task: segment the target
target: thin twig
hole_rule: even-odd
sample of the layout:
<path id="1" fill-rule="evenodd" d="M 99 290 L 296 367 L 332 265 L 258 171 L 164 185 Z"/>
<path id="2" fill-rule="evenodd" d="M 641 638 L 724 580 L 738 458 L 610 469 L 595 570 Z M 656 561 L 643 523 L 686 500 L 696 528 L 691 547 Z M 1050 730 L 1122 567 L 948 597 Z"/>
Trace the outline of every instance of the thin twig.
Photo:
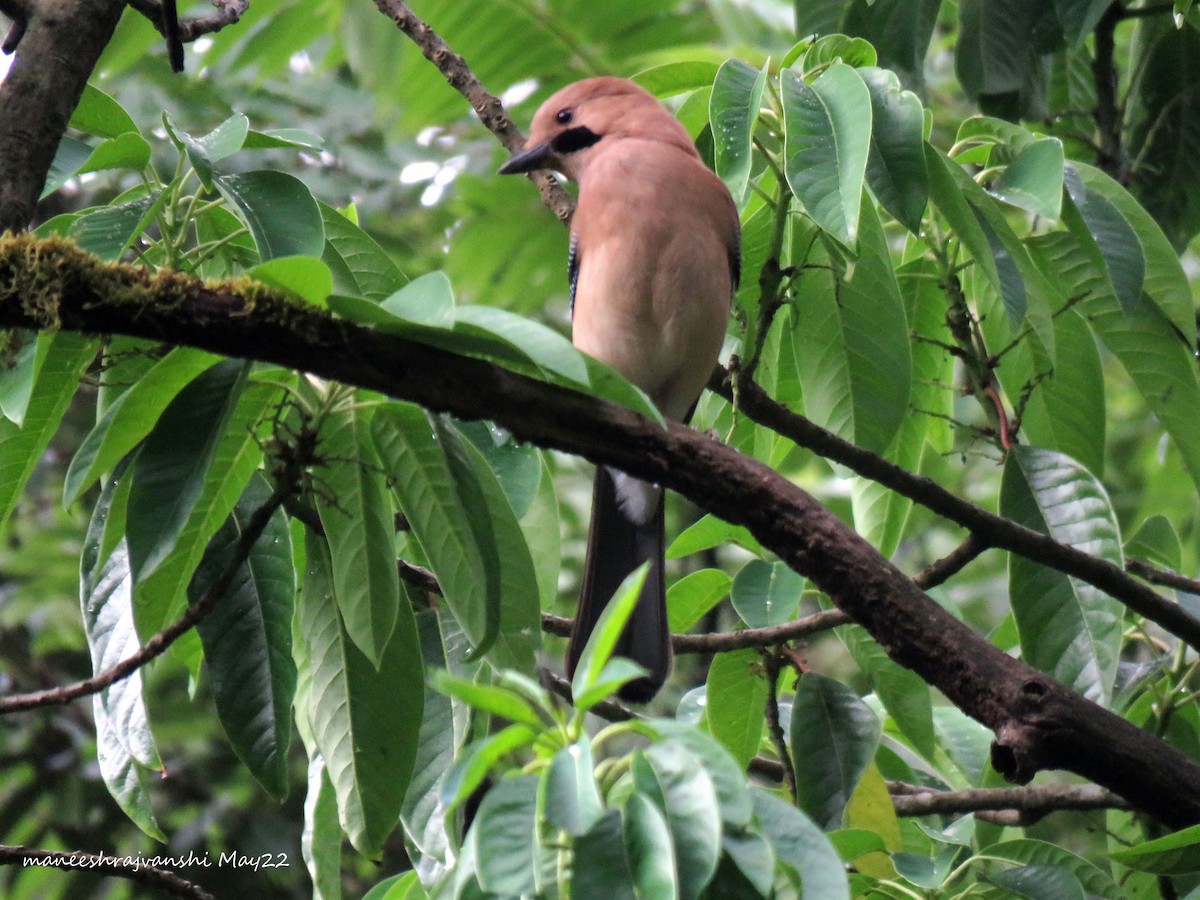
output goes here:
<path id="1" fill-rule="evenodd" d="M 1141 559 L 1126 557 L 1125 564 L 1127 571 L 1151 583 L 1170 587 L 1187 592 L 1200 595 L 1200 580 L 1190 578 L 1169 570 L 1157 567 Z"/>
<path id="2" fill-rule="evenodd" d="M 76 699 L 98 693 L 115 683 L 128 677 L 162 653 L 177 639 L 193 627 L 212 611 L 227 591 L 275 512 L 293 491 L 297 482 L 289 479 L 280 481 L 270 497 L 254 511 L 241 535 L 234 553 L 227 565 L 195 604 L 191 606 L 173 623 L 154 635 L 135 652 L 111 667 L 85 680 L 39 691 L 0 697 L 0 714 L 51 706 L 64 705 Z"/>
<path id="3" fill-rule="evenodd" d="M 794 766 L 781 724 L 778 697 L 778 678 L 781 667 L 781 661 L 779 655 L 765 650 L 762 655 L 768 688 L 768 693 L 765 703 L 765 716 L 768 733 L 777 754 L 783 786 L 794 804 L 798 804 L 797 784 Z"/>
<path id="4" fill-rule="evenodd" d="M 217 32 L 239 21 L 249 7 L 249 0 L 211 0 L 217 10 L 209 15 L 189 18 L 178 22 L 178 35 L 181 43 L 190 43 L 202 36 Z M 127 0 L 129 6 L 144 16 L 158 30 L 166 36 L 163 21 L 163 5 L 157 0 Z"/>
<path id="5" fill-rule="evenodd" d="M 504 109 L 498 97 L 488 92 L 461 56 L 457 53 L 401 0 L 374 0 L 379 10 L 393 20 L 396 24 L 419 48 L 423 54 L 443 75 L 448 83 L 464 97 L 478 116 L 482 124 L 496 136 L 504 147 L 512 153 L 523 145 L 525 138 Z M 538 171 L 528 176 L 538 189 L 544 204 L 564 223 L 569 222 L 574 210 L 574 201 L 551 174 Z"/>
<path id="6" fill-rule="evenodd" d="M 928 477 L 914 474 L 873 452 L 850 443 L 772 399 L 756 383 L 743 381 L 738 384 L 737 401 L 741 414 L 816 453 L 898 493 L 965 528 L 989 545 L 1010 551 L 1081 580 L 1100 589 L 1195 648 L 1200 649 L 1200 620 L 1112 563 L 991 512 L 951 493 Z M 719 367 L 708 387 L 732 402 L 732 374 Z"/>
<path id="7" fill-rule="evenodd" d="M 138 857 L 97 854 L 74 850 L 51 850 L 15 845 L 0 845 L 0 865 L 43 866 L 58 868 L 67 871 L 85 871 L 122 878 L 185 900 L 216 900 L 213 896 L 197 885 L 182 878 L 171 871 L 147 865 Z"/>

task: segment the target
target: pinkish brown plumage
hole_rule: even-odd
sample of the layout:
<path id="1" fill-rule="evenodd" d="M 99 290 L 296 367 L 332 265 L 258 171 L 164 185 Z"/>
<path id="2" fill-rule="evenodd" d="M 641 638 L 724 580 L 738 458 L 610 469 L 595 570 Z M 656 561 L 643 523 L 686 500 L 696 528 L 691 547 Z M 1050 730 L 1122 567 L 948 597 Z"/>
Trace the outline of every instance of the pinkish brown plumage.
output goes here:
<path id="1" fill-rule="evenodd" d="M 686 421 L 713 370 L 725 333 L 731 296 L 737 282 L 739 226 L 735 205 L 723 183 L 704 165 L 686 130 L 652 95 L 630 81 L 605 76 L 574 83 L 553 94 L 535 113 L 528 142 L 499 170 L 503 173 L 548 169 L 559 171 L 579 185 L 579 201 L 572 223 L 570 271 L 573 303 L 573 344 L 611 366 L 647 392 L 667 417 Z M 646 667 L 649 676 L 627 685 L 621 696 L 637 700 L 650 699 L 670 672 L 670 652 L 663 572 L 662 489 L 602 467 L 597 473 L 583 589 L 568 656 L 568 669 L 572 671 L 604 606 L 625 576 L 645 561 L 651 562 L 645 586 L 616 652 Z"/>

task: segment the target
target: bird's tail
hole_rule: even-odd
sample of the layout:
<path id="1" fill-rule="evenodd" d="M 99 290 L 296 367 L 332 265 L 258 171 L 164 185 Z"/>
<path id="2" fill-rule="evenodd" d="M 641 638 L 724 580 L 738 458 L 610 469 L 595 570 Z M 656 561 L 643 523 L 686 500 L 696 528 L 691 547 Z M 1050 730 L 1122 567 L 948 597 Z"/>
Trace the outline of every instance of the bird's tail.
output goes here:
<path id="1" fill-rule="evenodd" d="M 572 676 L 590 636 L 607 604 L 626 576 L 648 560 L 650 564 L 641 593 L 613 654 L 627 658 L 647 669 L 648 675 L 626 684 L 618 694 L 623 700 L 640 703 L 650 700 L 666 680 L 671 670 L 671 647 L 667 616 L 664 571 L 664 517 L 663 492 L 600 466 L 595 475 L 592 511 L 581 596 L 568 648 L 567 671 Z M 619 492 L 634 486 L 648 492 L 650 505 L 641 517 L 621 500 Z"/>

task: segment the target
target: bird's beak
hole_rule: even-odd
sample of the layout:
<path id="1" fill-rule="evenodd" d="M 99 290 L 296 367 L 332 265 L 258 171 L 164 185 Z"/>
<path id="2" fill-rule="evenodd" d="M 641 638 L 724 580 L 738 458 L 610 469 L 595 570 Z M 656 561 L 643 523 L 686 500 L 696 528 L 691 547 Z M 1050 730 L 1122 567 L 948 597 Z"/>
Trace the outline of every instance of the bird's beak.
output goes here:
<path id="1" fill-rule="evenodd" d="M 549 141 L 546 141 L 531 147 L 526 147 L 513 154 L 498 170 L 498 174 L 526 173 L 541 167 L 552 154 L 553 150 Z"/>

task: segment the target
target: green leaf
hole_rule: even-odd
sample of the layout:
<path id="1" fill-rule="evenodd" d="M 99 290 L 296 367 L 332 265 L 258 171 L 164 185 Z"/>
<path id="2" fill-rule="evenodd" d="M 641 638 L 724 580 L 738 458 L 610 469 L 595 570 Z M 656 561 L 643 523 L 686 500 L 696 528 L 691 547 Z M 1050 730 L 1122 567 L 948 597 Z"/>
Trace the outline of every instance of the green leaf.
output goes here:
<path id="1" fill-rule="evenodd" d="M 430 679 L 433 687 L 440 692 L 465 702 L 475 710 L 488 712 L 511 721 L 526 724 L 534 728 L 540 728 L 546 723 L 535 707 L 520 693 L 510 688 L 471 681 L 453 676 L 443 668 L 434 672 Z"/>
<path id="2" fill-rule="evenodd" d="M 1187 347 L 1195 348 L 1197 328 L 1191 291 L 1179 257 L 1156 221 L 1122 186 L 1100 170 L 1081 163 L 1074 163 L 1087 192 L 1084 210 L 1088 210 L 1097 196 L 1104 198 L 1130 226 L 1136 235 L 1144 253 L 1145 267 L 1144 292 L 1178 331 Z M 1115 261 L 1109 264 L 1110 272 L 1118 266 Z"/>
<path id="3" fill-rule="evenodd" d="M 290 535 L 286 515 L 277 509 L 246 559 L 238 567 L 229 588 L 198 626 L 217 714 L 235 752 L 269 794 L 280 800 L 288 793 L 288 752 L 291 735 L 291 708 L 297 676 L 291 652 L 291 624 L 295 586 Z M 229 567 L 246 530 L 259 509 L 271 496 L 271 486 L 260 474 L 253 479 L 228 520 L 211 541 L 188 589 L 189 603 L 196 604 Z"/>
<path id="4" fill-rule="evenodd" d="M 991 194 L 1007 203 L 1052 221 L 1059 220 L 1063 198 L 1064 158 L 1062 143 L 1054 137 L 1033 142 L 1020 151 L 990 187 Z"/>
<path id="5" fill-rule="evenodd" d="M 694 756 L 676 742 L 653 744 L 642 753 L 647 766 L 634 768 L 634 781 L 636 790 L 651 797 L 665 817 L 675 851 L 676 876 L 681 900 L 692 900 L 699 897 L 715 872 L 720 851 L 721 817 L 714 784 L 706 770 Z"/>
<path id="6" fill-rule="evenodd" d="M 96 355 L 97 342 L 91 338 L 74 332 L 57 331 L 39 335 L 36 353 L 42 360 L 36 371 L 24 412 L 22 425 L 18 426 L 8 419 L 0 420 L 0 526 L 7 522 L 29 478 L 64 416 L 86 368 Z"/>
<path id="7" fill-rule="evenodd" d="M 67 234 L 78 243 L 82 249 L 105 260 L 114 261 L 120 258 L 144 228 L 155 208 L 155 200 L 148 196 L 115 206 L 102 208 L 82 215 L 71 224 Z"/>
<path id="8" fill-rule="evenodd" d="M 801 595 L 804 589 L 804 579 L 782 562 L 769 563 L 763 560 L 751 560 L 738 573 L 732 583 L 730 593 L 732 605 L 749 628 L 760 628 L 783 624 L 796 618 Z"/>
<path id="9" fill-rule="evenodd" d="M 1126 900 L 1126 893 L 1115 884 L 1107 873 L 1070 851 L 1042 841 L 1027 839 L 1016 839 L 993 844 L 980 850 L 978 855 L 1001 859 L 1024 865 L 1050 865 L 1059 867 L 1069 872 L 1080 882 L 1087 893 L 1108 900 Z"/>
<path id="10" fill-rule="evenodd" d="M 317 151 L 323 149 L 325 142 L 320 136 L 302 129 L 288 128 L 263 130 L 249 129 L 241 149 L 248 150 L 281 149 L 301 149 Z"/>
<path id="11" fill-rule="evenodd" d="M 511 897 L 535 894 L 539 849 L 536 834 L 537 822 L 536 803 L 539 778 L 535 775 L 524 775 L 502 780 L 486 791 L 466 840 L 472 845 L 480 887 L 492 894 Z"/>
<path id="12" fill-rule="evenodd" d="M 726 573 L 719 569 L 703 569 L 690 573 L 677 581 L 668 588 L 667 599 L 669 627 L 671 631 L 679 633 L 687 631 L 730 592 L 732 581 Z"/>
<path id="13" fill-rule="evenodd" d="M 407 322 L 432 328 L 448 329 L 453 327 L 455 320 L 455 303 L 451 283 L 443 272 L 430 272 L 415 279 L 382 301 L 379 306 L 393 316 Z"/>
<path id="14" fill-rule="evenodd" d="M 815 244 L 806 268 L 797 280 L 797 290 L 806 300 L 793 309 L 792 341 L 804 395 L 806 414 L 818 423 L 860 446 L 882 453 L 886 450 L 907 415 L 913 376 L 907 317 L 882 227 L 873 206 L 863 198 L 858 258 L 848 264 Z"/>
<path id="15" fill-rule="evenodd" d="M 80 597 L 84 626 L 94 673 L 105 671 L 141 647 L 133 623 L 129 561 L 124 540 L 119 535 L 125 519 L 113 505 L 120 484 L 117 478 L 107 484 L 98 501 L 87 530 L 80 562 Z M 97 732 L 97 752 L 101 776 L 110 793 L 134 823 L 147 834 L 161 841 L 166 839 L 156 823 L 150 799 L 150 772 L 164 768 L 151 734 L 143 698 L 141 673 L 136 671 L 92 697 L 92 706 Z"/>
<path id="16" fill-rule="evenodd" d="M 668 900 L 684 896 L 676 879 L 676 861 L 671 832 L 663 814 L 655 803 L 640 793 L 630 795 L 622 811 L 623 838 L 636 896 Z"/>
<path id="17" fill-rule="evenodd" d="M 279 388 L 265 384 L 250 384 L 243 390 L 226 428 L 217 443 L 200 492 L 194 503 L 169 555 L 148 578 L 138 581 L 135 586 L 135 613 L 139 632 L 145 640 L 182 612 L 188 584 L 207 547 L 208 541 L 229 516 L 263 458 L 263 450 L 256 433 L 261 420 L 279 399 Z"/>
<path id="18" fill-rule="evenodd" d="M 1104 286 L 1114 294 L 1123 308 L 1128 309 L 1138 303 L 1142 295 L 1145 275 L 1145 258 L 1142 243 L 1132 225 L 1108 199 L 1099 193 L 1087 190 L 1080 181 L 1077 194 L 1068 196 L 1064 210 L 1064 221 L 1104 279 Z"/>
<path id="19" fill-rule="evenodd" d="M 380 469 L 371 438 L 371 409 L 357 404 L 328 415 L 321 430 L 318 448 L 326 463 L 317 474 L 321 488 L 315 492 L 318 512 L 327 538 L 333 565 L 334 592 L 344 628 L 359 650 L 374 664 L 380 665 L 384 648 L 388 646 L 401 604 L 394 538 L 395 531 L 393 506 L 385 475 Z"/>
<path id="20" fill-rule="evenodd" d="M 651 726 L 658 735 L 682 747 L 700 762 L 713 782 L 719 802 L 722 822 L 732 829 L 741 830 L 749 826 L 753 813 L 753 808 L 744 771 L 725 748 L 712 737 L 695 727 L 675 719 L 660 719 L 652 720 Z"/>
<path id="21" fill-rule="evenodd" d="M 604 805 L 596 784 L 590 740 L 582 738 L 557 751 L 544 771 L 540 786 L 541 797 L 539 804 L 542 814 L 549 825 L 577 838 L 590 830 L 604 813 Z"/>
<path id="22" fill-rule="evenodd" d="M 397 291 L 407 280 L 401 271 L 379 244 L 356 224 L 331 206 L 318 202 L 325 236 L 325 245 L 322 260 L 332 272 L 334 289 L 339 293 L 356 295 L 377 302 Z"/>
<path id="23" fill-rule="evenodd" d="M 511 753 L 532 743 L 539 734 L 527 725 L 513 724 L 473 744 L 464 751 L 445 774 L 440 791 L 441 802 L 448 814 L 464 802 L 483 782 L 494 766 Z"/>
<path id="24" fill-rule="evenodd" d="M 826 836 L 804 813 L 760 788 L 754 787 L 752 791 L 756 816 L 760 827 L 777 859 L 798 875 L 802 883 L 801 900 L 849 900 L 850 894 L 844 867 L 840 858 Z"/>
<path id="25" fill-rule="evenodd" d="M 247 276 L 295 295 L 314 305 L 322 305 L 333 289 L 333 276 L 327 265 L 321 260 L 308 256 L 291 256 L 272 259 L 252 267 L 245 272 Z"/>
<path id="26" fill-rule="evenodd" d="M 766 64 L 760 71 L 737 59 L 729 59 L 721 66 L 716 75 L 710 100 L 709 116 L 714 134 L 715 168 L 718 175 L 725 183 L 736 202 L 740 202 L 747 189 L 752 160 L 752 137 L 758 117 L 768 72 Z"/>
<path id="27" fill-rule="evenodd" d="M 1020 637 L 1022 658 L 1087 697 L 1105 705 L 1110 700 L 1122 641 L 1123 606 L 1096 588 L 1012 553 L 1009 560 L 1010 598 Z M 1012 449 L 1006 462 L 1000 496 L 1000 514 L 1121 567 L 1123 560 L 1119 530 L 1103 485 L 1071 458 L 1056 452 L 1018 445 Z"/>
<path id="28" fill-rule="evenodd" d="M 1125 543 L 1124 552 L 1127 557 L 1139 558 L 1173 571 L 1179 571 L 1182 567 L 1182 547 L 1180 538 L 1170 520 L 1162 515 L 1152 515 L 1145 520 Z"/>
<path id="29" fill-rule="evenodd" d="M 306 796 L 304 808 L 304 826 L 301 836 L 301 853 L 313 885 L 313 900 L 341 900 L 341 829 L 338 821 L 336 796 L 323 757 L 318 753 L 314 754 L 309 763 Z"/>
<path id="30" fill-rule="evenodd" d="M 85 88 L 68 124 L 72 128 L 104 138 L 113 138 L 125 133 L 138 133 L 139 129 L 133 119 L 115 99 L 89 83 Z"/>
<path id="31" fill-rule="evenodd" d="M 743 771 L 757 753 L 762 739 L 768 684 L 761 672 L 761 657 L 754 648 L 747 648 L 717 655 L 710 666 L 707 679 L 707 723 L 710 731 L 732 755 Z"/>
<path id="32" fill-rule="evenodd" d="M 8 421 L 20 428 L 23 423 L 37 372 L 43 363 L 50 344 L 52 332 L 38 332 L 36 337 L 25 340 L 13 358 L 8 358 L 0 369 L 0 411 Z"/>
<path id="33" fill-rule="evenodd" d="M 43 199 L 59 189 L 74 176 L 91 155 L 94 149 L 90 145 L 69 136 L 63 136 L 60 140 L 48 171 L 39 199 Z"/>
<path id="34" fill-rule="evenodd" d="M 864 67 L 874 67 L 878 61 L 875 49 L 870 42 L 859 37 L 851 37 L 845 34 L 827 34 L 820 37 L 804 52 L 802 65 L 805 70 L 813 70 L 840 61 L 856 69 Z"/>
<path id="35" fill-rule="evenodd" d="M 181 390 L 165 409 L 143 446 L 133 466 L 133 483 L 130 496 L 128 537 L 131 568 L 136 582 L 144 580 L 166 559 L 187 522 L 192 508 L 204 487 L 206 474 L 220 439 L 236 407 L 246 379 L 249 365 L 237 359 L 228 359 L 208 369 Z"/>
<path id="36" fill-rule="evenodd" d="M 530 674 L 534 672 L 534 654 L 539 646 L 540 628 L 539 590 L 531 552 L 516 515 L 497 477 L 478 448 L 462 434 L 448 416 L 434 418 L 435 437 L 445 453 L 456 490 L 465 510 L 484 564 L 489 603 L 494 605 L 495 634 L 486 634 L 472 651 L 473 655 L 492 651 L 494 641 L 496 651 L 490 658 L 500 667 Z"/>
<path id="37" fill-rule="evenodd" d="M 864 82 L 854 69 L 842 63 L 834 63 L 809 86 L 788 69 L 781 73 L 784 114 L 786 129 L 785 152 L 785 170 L 789 186 L 821 228 L 845 245 L 853 247 L 857 241 L 862 189 L 870 146 L 871 96 Z"/>
<path id="38" fill-rule="evenodd" d="M 407 837 L 424 856 L 442 860 L 446 859 L 449 841 L 440 803 L 440 785 L 442 777 L 453 764 L 456 747 L 452 704 L 450 698 L 433 689 L 427 681 L 425 686 L 423 712 L 412 779 L 407 790 L 401 814 L 401 818 Z M 416 622 L 425 670 L 444 668 L 446 661 L 442 640 L 441 615 L 438 610 L 426 609 L 417 613 Z"/>
<path id="39" fill-rule="evenodd" d="M 644 70 L 632 76 L 632 80 L 660 99 L 713 85 L 719 71 L 718 65 L 710 61 L 690 60 L 669 63 Z"/>
<path id="40" fill-rule="evenodd" d="M 1078 879 L 1069 870 L 1053 865 L 1033 865 L 1004 870 L 985 876 L 988 881 L 1008 891 L 1011 896 L 1033 900 L 1085 900 L 1085 893 Z"/>
<path id="41" fill-rule="evenodd" d="M 574 841 L 574 848 L 571 884 L 572 896 L 576 900 L 636 900 L 640 896 L 635 891 L 632 869 L 626 846 L 621 811 L 613 809 L 608 811 L 589 832 Z M 648 826 L 642 825 L 641 841 L 650 845 L 644 848 L 648 851 L 661 847 L 661 843 L 645 832 Z"/>
<path id="42" fill-rule="evenodd" d="M 929 687 L 917 674 L 893 661 L 884 650 L 861 626 L 850 625 L 838 630 L 838 634 L 847 646 L 857 665 L 867 676 L 873 689 L 901 732 L 916 750 L 927 759 L 933 759 L 936 747 L 931 697 Z"/>
<path id="43" fill-rule="evenodd" d="M 756 555 L 761 555 L 765 552 L 748 530 L 741 526 L 733 525 L 711 514 L 707 514 L 683 531 L 666 550 L 666 558 L 671 559 L 681 558 L 728 542 L 732 542 Z"/>
<path id="44" fill-rule="evenodd" d="M 866 171 L 867 184 L 882 206 L 914 235 L 919 233 L 922 219 L 928 200 L 928 176 L 924 156 L 924 110 L 918 97 L 910 91 L 902 90 L 899 79 L 892 71 L 876 68 L 863 68 L 858 70 L 870 93 L 872 116 L 871 142 Z"/>
<path id="45" fill-rule="evenodd" d="M 790 727 L 791 748 L 797 779 L 798 805 L 827 831 L 840 827 L 843 813 L 853 791 L 874 756 L 881 734 L 881 725 L 875 715 L 853 690 L 831 678 L 809 671 L 798 680 Z"/>
<path id="46" fill-rule="evenodd" d="M 776 867 L 775 856 L 766 838 L 757 831 L 748 830 L 743 832 L 725 832 L 722 837 L 723 856 L 714 883 L 714 893 L 720 889 L 723 874 L 731 863 L 741 877 L 756 893 L 748 895 L 754 897 L 771 897 Z M 735 895 L 730 892 L 732 896 L 745 896 L 740 893 Z"/>
<path id="47" fill-rule="evenodd" d="M 643 564 L 626 577 L 602 612 L 578 662 L 571 685 L 573 704 L 577 710 L 585 711 L 610 693 L 610 686 L 603 675 L 626 623 L 636 604 L 648 570 L 648 564 Z M 629 678 L 635 677 L 636 673 L 631 670 L 626 673 Z"/>
<path id="48" fill-rule="evenodd" d="M 149 164 L 151 155 L 151 145 L 137 133 L 125 133 L 104 141 L 95 148 L 77 171 L 77 174 L 116 169 L 140 172 Z"/>
<path id="49" fill-rule="evenodd" d="M 423 682 L 420 648 L 410 607 L 404 604 L 377 666 L 360 652 L 341 624 L 333 593 L 333 570 L 326 541 L 308 532 L 306 538 L 307 571 L 300 596 L 300 623 L 309 644 L 313 679 L 308 712 L 317 746 L 325 759 L 336 794 L 340 824 L 355 847 L 368 858 L 379 858 L 384 842 L 397 823 L 413 769 L 422 714 Z"/>
<path id="50" fill-rule="evenodd" d="M 241 214 L 250 229 L 263 261 L 286 256 L 322 256 L 325 241 L 321 212 L 307 186 L 293 175 L 265 169 L 231 175 L 214 174 L 213 181 L 218 190 Z"/>
<path id="51" fill-rule="evenodd" d="M 71 461 L 64 481 L 63 500 L 66 505 L 73 503 L 81 492 L 131 451 L 149 434 L 158 418 L 181 389 L 202 372 L 214 365 L 219 358 L 202 351 L 180 346 L 172 350 L 111 403 L 85 438 Z"/>
<path id="52" fill-rule="evenodd" d="M 1173 833 L 1109 853 L 1110 858 L 1126 867 L 1162 875 L 1181 875 L 1200 872 L 1200 825 L 1194 825 Z"/>

